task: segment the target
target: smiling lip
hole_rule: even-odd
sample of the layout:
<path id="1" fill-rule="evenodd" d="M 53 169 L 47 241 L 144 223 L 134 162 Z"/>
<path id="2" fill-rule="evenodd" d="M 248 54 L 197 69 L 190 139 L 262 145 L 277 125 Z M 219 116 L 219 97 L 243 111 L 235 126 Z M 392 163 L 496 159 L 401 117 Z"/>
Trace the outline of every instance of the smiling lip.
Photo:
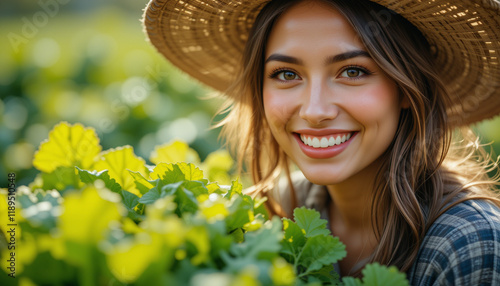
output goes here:
<path id="1" fill-rule="evenodd" d="M 297 130 L 293 134 L 304 154 L 315 159 L 324 159 L 331 158 L 341 153 L 350 143 L 357 134 L 359 132 L 353 131 L 330 129 L 324 129 L 316 130 L 308 129 L 306 130 Z"/>

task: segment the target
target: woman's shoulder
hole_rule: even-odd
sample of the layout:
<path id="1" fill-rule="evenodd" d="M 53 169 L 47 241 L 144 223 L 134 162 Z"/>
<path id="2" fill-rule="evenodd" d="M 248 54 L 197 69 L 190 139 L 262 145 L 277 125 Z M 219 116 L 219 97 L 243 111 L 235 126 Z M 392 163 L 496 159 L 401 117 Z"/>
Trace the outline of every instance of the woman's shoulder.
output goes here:
<path id="1" fill-rule="evenodd" d="M 439 237 L 443 236 L 452 238 L 454 236 L 469 233 L 500 231 L 500 209 L 498 206 L 487 200 L 466 200 L 450 208 L 440 216 L 439 216 L 429 229 L 425 238 L 435 236 Z"/>
<path id="2" fill-rule="evenodd" d="M 467 200 L 452 207 L 435 220 L 427 232 L 421 245 L 417 259 L 408 274 L 409 278 L 413 285 L 500 285 L 500 208 L 489 201 L 483 200 Z"/>

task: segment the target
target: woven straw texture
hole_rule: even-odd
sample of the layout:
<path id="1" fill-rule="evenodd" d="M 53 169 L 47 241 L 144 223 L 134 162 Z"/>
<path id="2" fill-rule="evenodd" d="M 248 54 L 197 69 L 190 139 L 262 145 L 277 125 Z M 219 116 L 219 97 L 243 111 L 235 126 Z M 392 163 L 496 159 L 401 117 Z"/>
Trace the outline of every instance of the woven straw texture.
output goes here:
<path id="1" fill-rule="evenodd" d="M 452 1 L 430 0 L 421 1 L 409 0 L 374 0 L 378 3 L 391 9 L 405 17 L 422 31 L 433 47 L 434 55 L 444 80 L 453 98 L 454 105 L 449 107 L 450 123 L 454 126 L 470 124 L 497 115 L 500 111 L 500 3 L 496 0 L 456 0 Z M 146 8 L 143 21 L 145 30 L 152 44 L 173 64 L 194 78 L 219 91 L 224 91 L 233 80 L 238 67 L 243 49 L 253 22 L 260 10 L 270 0 L 241 0 L 237 1 L 223 0 L 184 0 L 152 0 Z"/>

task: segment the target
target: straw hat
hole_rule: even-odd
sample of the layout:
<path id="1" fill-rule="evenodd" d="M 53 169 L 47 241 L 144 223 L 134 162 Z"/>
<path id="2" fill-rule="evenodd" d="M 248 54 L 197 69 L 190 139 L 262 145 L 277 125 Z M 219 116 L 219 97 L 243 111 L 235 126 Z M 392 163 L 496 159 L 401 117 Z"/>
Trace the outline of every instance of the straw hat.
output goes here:
<path id="1" fill-rule="evenodd" d="M 373 0 L 376 2 L 400 14 L 421 30 L 433 47 L 435 58 L 449 90 L 453 98 L 454 106 L 449 107 L 450 123 L 454 125 L 467 125 L 500 114 L 500 2 L 496 0 L 430 0 L 426 1 L 406 0 Z M 248 34 L 257 15 L 269 0 L 152 0 L 146 8 L 143 19 L 145 30 L 152 44 L 173 64 L 194 78 L 219 91 L 223 91 L 228 87 L 235 75 Z"/>

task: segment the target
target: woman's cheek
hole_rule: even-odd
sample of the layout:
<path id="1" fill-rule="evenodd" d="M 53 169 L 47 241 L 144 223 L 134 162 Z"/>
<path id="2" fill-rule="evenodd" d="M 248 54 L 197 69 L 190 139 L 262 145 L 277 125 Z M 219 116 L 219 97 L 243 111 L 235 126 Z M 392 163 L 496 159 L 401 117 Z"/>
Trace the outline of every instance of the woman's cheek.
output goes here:
<path id="1" fill-rule="evenodd" d="M 284 124 L 290 116 L 290 107 L 287 103 L 286 96 L 283 95 L 276 92 L 272 93 L 273 92 L 264 92 L 263 96 L 264 98 L 264 106 L 266 117 L 269 122 L 269 124 L 273 125 L 280 124 Z"/>
<path id="2" fill-rule="evenodd" d="M 369 122 L 373 119 L 384 119 L 390 118 L 390 115 L 400 111 L 399 100 L 394 100 L 397 93 L 392 86 L 387 86 L 374 89 L 370 89 L 351 98 L 350 102 L 347 106 L 353 107 L 350 111 L 355 114 L 355 118 L 362 122 Z"/>

